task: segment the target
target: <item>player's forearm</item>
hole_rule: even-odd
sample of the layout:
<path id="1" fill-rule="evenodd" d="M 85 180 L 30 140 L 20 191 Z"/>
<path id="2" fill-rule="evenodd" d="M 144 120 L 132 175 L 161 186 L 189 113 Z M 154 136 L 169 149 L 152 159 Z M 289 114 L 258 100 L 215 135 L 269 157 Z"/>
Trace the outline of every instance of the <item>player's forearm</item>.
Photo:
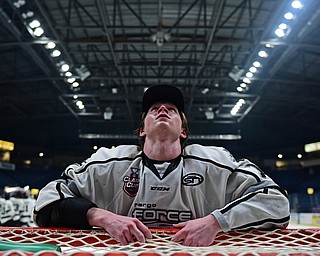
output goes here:
<path id="1" fill-rule="evenodd" d="M 105 227 L 109 225 L 108 221 L 109 222 L 112 221 L 112 215 L 114 215 L 114 214 L 106 210 L 95 207 L 93 207 L 88 210 L 86 215 L 88 223 L 90 226 L 101 227 Z"/>

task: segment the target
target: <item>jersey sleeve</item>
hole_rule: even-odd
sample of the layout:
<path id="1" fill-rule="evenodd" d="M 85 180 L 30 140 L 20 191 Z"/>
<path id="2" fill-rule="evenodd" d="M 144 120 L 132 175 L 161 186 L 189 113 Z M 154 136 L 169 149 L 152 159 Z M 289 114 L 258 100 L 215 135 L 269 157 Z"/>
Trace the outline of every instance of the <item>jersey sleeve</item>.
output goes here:
<path id="1" fill-rule="evenodd" d="M 89 158 L 80 164 L 72 164 L 66 168 L 59 179 L 52 181 L 40 190 L 33 213 L 33 220 L 40 226 L 68 227 L 75 228 L 88 228 L 86 216 L 87 211 L 92 207 L 98 207 L 102 197 L 109 192 L 110 181 L 115 173 L 117 159 L 128 159 L 126 162 L 130 163 L 140 153 L 135 146 L 119 146 L 113 149 L 101 148 Z M 102 187 L 105 194 L 102 195 Z"/>
<path id="2" fill-rule="evenodd" d="M 86 214 L 89 208 L 96 206 L 93 202 L 84 196 L 85 193 L 89 194 L 92 188 L 89 184 L 93 184 L 94 174 L 90 174 L 91 170 L 88 166 L 90 163 L 98 161 L 104 157 L 103 150 L 100 150 L 93 155 L 81 164 L 73 164 L 67 167 L 59 179 L 49 182 L 45 187 L 40 190 L 33 212 L 33 221 L 39 226 L 63 227 L 78 228 L 87 228 L 88 224 L 86 220 Z"/>
<path id="3" fill-rule="evenodd" d="M 232 230 L 261 229 L 265 229 L 284 228 L 288 225 L 290 217 L 290 211 L 289 202 L 285 191 L 281 188 L 257 166 L 248 160 L 244 159 L 239 161 L 238 161 L 227 180 L 226 189 L 226 205 L 221 209 L 217 209 L 212 212 L 224 232 Z"/>

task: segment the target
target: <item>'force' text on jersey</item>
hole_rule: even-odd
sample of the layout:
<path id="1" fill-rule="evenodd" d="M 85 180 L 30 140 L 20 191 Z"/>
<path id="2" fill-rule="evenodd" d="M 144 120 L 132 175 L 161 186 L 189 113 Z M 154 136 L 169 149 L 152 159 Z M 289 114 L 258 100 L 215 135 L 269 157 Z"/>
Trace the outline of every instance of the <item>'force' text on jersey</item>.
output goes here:
<path id="1" fill-rule="evenodd" d="M 156 221 L 158 222 L 173 223 L 177 223 L 190 220 L 192 219 L 192 212 L 190 211 L 167 210 L 161 209 L 147 209 L 135 208 L 132 213 L 132 217 L 140 219 L 143 222 L 152 222 Z"/>

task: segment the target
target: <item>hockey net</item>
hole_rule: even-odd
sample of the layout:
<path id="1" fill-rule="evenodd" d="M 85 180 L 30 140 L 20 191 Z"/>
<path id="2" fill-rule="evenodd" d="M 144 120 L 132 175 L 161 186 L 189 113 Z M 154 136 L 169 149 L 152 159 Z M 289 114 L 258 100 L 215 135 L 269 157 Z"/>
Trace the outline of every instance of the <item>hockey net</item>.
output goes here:
<path id="1" fill-rule="evenodd" d="M 107 256 L 137 255 L 142 256 L 170 255 L 174 256 L 191 255 L 222 256 L 234 256 L 253 255 L 266 256 L 281 255 L 300 256 L 315 255 L 320 256 L 320 229 L 291 229 L 268 231 L 260 231 L 254 230 L 246 232 L 231 232 L 218 234 L 212 245 L 205 247 L 192 247 L 184 246 L 171 240 L 172 235 L 178 230 L 174 229 L 152 229 L 153 237 L 145 243 L 135 242 L 125 246 L 121 245 L 103 230 L 80 230 L 58 229 L 24 228 L 14 228 L 2 227 L 0 230 L 0 241 L 12 242 L 18 245 L 12 250 L 0 251 L 0 255 L 11 256 L 27 256 L 31 255 L 44 256 L 57 256 L 61 255 L 84 256 L 98 255 Z M 31 243 L 38 244 L 45 243 L 58 245 L 63 252 L 53 251 L 23 252 L 18 244 Z"/>

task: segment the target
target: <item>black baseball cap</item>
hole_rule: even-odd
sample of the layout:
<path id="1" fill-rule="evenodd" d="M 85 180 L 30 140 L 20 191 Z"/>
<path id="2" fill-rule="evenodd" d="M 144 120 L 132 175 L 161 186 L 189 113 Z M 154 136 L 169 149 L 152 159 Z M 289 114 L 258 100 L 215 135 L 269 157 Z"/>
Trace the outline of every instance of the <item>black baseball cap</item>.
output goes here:
<path id="1" fill-rule="evenodd" d="M 142 112 L 148 112 L 149 108 L 155 103 L 160 102 L 169 102 L 175 105 L 179 111 L 180 112 L 184 112 L 184 98 L 182 93 L 177 87 L 169 85 L 154 85 L 156 86 L 149 87 L 145 92 L 143 96 L 142 105 Z"/>

